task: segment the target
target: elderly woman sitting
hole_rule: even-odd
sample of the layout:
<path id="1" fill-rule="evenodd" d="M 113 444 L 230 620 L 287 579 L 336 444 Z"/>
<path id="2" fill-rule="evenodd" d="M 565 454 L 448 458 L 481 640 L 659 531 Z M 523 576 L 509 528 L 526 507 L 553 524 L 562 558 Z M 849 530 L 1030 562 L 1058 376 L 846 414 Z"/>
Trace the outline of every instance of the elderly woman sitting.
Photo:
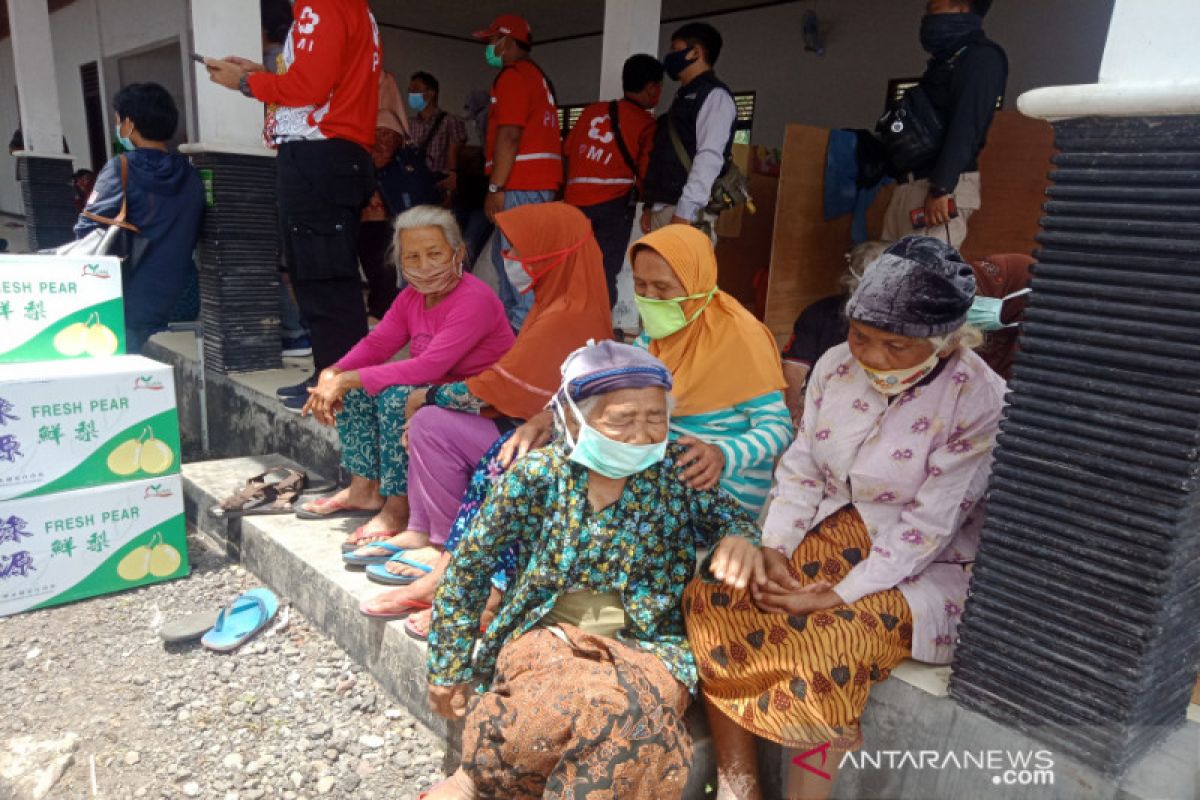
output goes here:
<path id="1" fill-rule="evenodd" d="M 976 549 L 993 444 L 1003 406 L 1004 383 L 970 348 L 979 335 L 964 324 L 976 289 L 971 267 L 946 245 L 930 237 L 908 237 L 890 246 L 868 269 L 846 308 L 850 321 L 849 341 L 831 349 L 814 365 L 797 438 L 780 462 L 763 536 L 767 575 L 745 595 L 698 580 L 688 587 L 684 605 L 690 641 L 698 655 L 702 686 L 717 749 L 721 798 L 760 799 L 755 779 L 754 735 L 802 750 L 832 744 L 822 769 L 834 773 L 844 751 L 861 745 L 860 719 L 871 687 L 906 657 L 942 664 L 950 661 Z M 793 767 L 787 797 L 826 797 L 833 782 Z"/>
<path id="2" fill-rule="evenodd" d="M 408 523 L 408 454 L 401 441 L 406 419 L 406 405 L 414 388 L 462 380 L 488 369 L 508 351 L 515 340 L 499 300 L 484 282 L 462 271 L 466 250 L 454 216 L 449 211 L 433 206 L 418 206 L 399 215 L 393 224 L 395 261 L 408 284 L 375 328 L 334 366 L 323 371 L 303 410 L 325 425 L 337 424 L 342 444 L 342 463 L 352 476 L 350 487 L 303 505 L 297 515 L 305 519 L 344 516 L 373 517 L 352 535 L 346 549 L 393 536 Z M 407 345 L 408 358 L 391 360 Z"/>
<path id="3" fill-rule="evenodd" d="M 557 442 L 518 461 L 493 490 L 456 551 L 435 597 L 429 656 L 430 703 L 447 718 L 466 716 L 461 768 L 428 794 L 428 798 L 680 797 L 687 780 L 691 743 L 681 718 L 697 676 L 684 632 L 680 601 L 700 549 L 715 545 L 710 572 L 731 587 L 746 587 L 755 568 L 762 569 L 756 526 L 738 503 L 718 489 L 694 490 L 676 478 L 683 447 L 668 443 L 670 373 L 661 362 L 641 349 L 605 340 L 573 353 L 563 366 L 563 382 L 553 401 L 561 435 Z M 491 574 L 506 548 L 521 541 L 516 578 L 472 659 Z M 468 700 L 478 687 L 482 692 L 466 714 Z"/>

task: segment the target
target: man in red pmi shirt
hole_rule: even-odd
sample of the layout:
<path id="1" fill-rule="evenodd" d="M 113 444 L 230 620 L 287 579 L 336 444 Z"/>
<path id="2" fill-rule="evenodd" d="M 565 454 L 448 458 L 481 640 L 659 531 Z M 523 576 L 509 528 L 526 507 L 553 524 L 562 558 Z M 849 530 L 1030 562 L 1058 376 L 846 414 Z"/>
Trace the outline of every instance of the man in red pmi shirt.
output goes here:
<path id="1" fill-rule="evenodd" d="M 248 60 L 235 57 L 205 61 L 212 81 L 277 107 L 268 136 L 278 146 L 276 188 L 285 259 L 298 304 L 310 328 L 316 374 L 335 363 L 368 332 L 356 251 L 360 213 L 375 186 L 372 160 L 382 59 L 379 34 L 366 0 L 300 0 L 294 4 L 294 22 L 286 40 L 283 55 L 287 71 L 277 75 Z M 303 385 L 293 388 L 306 395 Z"/>
<path id="2" fill-rule="evenodd" d="M 554 201 L 562 183 L 561 137 L 553 85 L 530 57 L 532 42 L 529 24 L 521 16 L 506 14 L 497 17 L 487 29 L 474 33 L 475 39 L 487 42 L 486 60 L 491 66 L 501 68 L 492 85 L 485 155 L 489 184 L 484 209 L 490 220 L 500 211 L 528 204 Z M 504 258 L 509 245 L 497 229 L 492 256 L 498 277 L 499 291 L 511 325 L 519 330 L 532 305 L 531 278 L 521 264 Z"/>
<path id="3" fill-rule="evenodd" d="M 617 277 L 623 265 L 633 225 L 638 188 L 645 174 L 653 142 L 655 121 L 652 112 L 661 97 L 664 71 L 662 64 L 653 55 L 637 54 L 628 58 L 623 65 L 622 77 L 623 99 L 609 102 L 598 102 L 585 107 L 569 134 L 563 150 L 567 163 L 564 201 L 578 207 L 589 219 L 602 254 L 611 307 L 617 300 Z"/>

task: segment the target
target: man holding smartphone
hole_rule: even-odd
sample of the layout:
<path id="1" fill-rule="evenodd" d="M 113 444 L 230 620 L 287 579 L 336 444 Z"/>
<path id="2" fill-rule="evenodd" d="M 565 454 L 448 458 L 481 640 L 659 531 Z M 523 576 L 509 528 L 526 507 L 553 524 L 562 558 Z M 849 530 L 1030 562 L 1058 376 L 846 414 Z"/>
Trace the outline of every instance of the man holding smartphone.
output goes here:
<path id="1" fill-rule="evenodd" d="M 299 306 L 311 333 L 315 375 L 336 362 L 369 331 L 360 280 L 356 245 L 361 211 L 376 185 L 370 149 L 374 146 L 382 58 L 379 34 L 366 0 L 305 0 L 294 5 L 294 22 L 284 44 L 283 59 L 286 71 L 278 75 L 245 58 L 205 59 L 212 81 L 275 107 L 264 133 L 277 148 L 277 197 L 285 260 Z M 290 388 L 300 397 L 308 397 L 303 384 Z"/>
<path id="2" fill-rule="evenodd" d="M 980 207 L 980 178 L 977 161 L 999 100 L 1004 94 L 1008 71 L 1007 57 L 1001 47 L 987 38 L 981 27 L 992 0 L 928 0 L 920 31 L 921 46 L 932 56 L 918 86 L 908 90 L 919 92 L 925 104 L 908 103 L 908 113 L 918 113 L 925 107 L 934 118 L 929 128 L 941 130 L 941 141 L 936 153 L 922 162 L 902 169 L 891 163 L 889 172 L 899 181 L 885 215 L 882 239 L 889 242 L 914 233 L 938 237 L 958 249 L 967 236 L 969 216 Z M 904 127 L 886 114 L 882 124 Z"/>

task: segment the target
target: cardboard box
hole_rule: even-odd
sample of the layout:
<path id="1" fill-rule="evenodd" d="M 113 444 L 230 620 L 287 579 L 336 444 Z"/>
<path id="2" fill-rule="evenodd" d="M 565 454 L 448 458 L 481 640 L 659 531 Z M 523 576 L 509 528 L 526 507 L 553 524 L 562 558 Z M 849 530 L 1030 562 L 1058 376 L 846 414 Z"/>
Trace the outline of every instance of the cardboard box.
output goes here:
<path id="1" fill-rule="evenodd" d="M 189 571 L 181 478 L 177 474 L 160 478 L 123 483 L 25 499 L 0 501 L 0 616 L 52 606 L 148 584 L 186 576 Z"/>
<path id="2" fill-rule="evenodd" d="M 140 356 L 116 356 L 109 358 L 0 365 L 0 501 L 175 474 L 180 465 L 179 436 L 172 368 Z"/>
<path id="3" fill-rule="evenodd" d="M 110 256 L 97 257 L 32 255 L 0 255 L 0 363 L 84 358 L 125 353 L 125 335 L 120 260 Z"/>

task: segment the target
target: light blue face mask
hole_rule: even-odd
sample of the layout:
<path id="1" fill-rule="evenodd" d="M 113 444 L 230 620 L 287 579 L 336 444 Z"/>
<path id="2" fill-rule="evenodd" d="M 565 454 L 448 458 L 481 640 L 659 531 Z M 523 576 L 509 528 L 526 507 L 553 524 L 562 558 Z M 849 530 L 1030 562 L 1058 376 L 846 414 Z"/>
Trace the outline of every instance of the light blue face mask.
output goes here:
<path id="1" fill-rule="evenodd" d="M 630 444 L 614 441 L 588 425 L 578 407 L 565 391 L 561 391 L 554 401 L 554 408 L 561 421 L 565 420 L 563 408 L 563 397 L 579 425 L 578 439 L 573 441 L 565 423 L 562 427 L 569 450 L 569 459 L 574 462 L 609 478 L 615 479 L 623 478 L 643 471 L 666 458 L 667 438 L 660 443 L 641 445 Z"/>
<path id="2" fill-rule="evenodd" d="M 1012 327 L 1017 327 L 1020 323 L 1005 324 L 1002 320 L 1002 311 L 1004 303 L 1010 299 L 1030 293 L 1031 289 L 1027 288 L 1001 298 L 986 297 L 977 295 L 968 311 L 966 322 L 984 332 L 990 332 Z"/>
<path id="3" fill-rule="evenodd" d="M 411 91 L 408 95 L 407 102 L 410 109 L 419 113 L 425 109 L 427 104 L 425 97 L 422 93 L 412 93 Z"/>
<path id="4" fill-rule="evenodd" d="M 121 129 L 122 125 L 119 121 L 115 126 L 115 135 L 122 148 L 129 153 L 134 150 L 135 146 L 131 139 L 121 135 Z"/>

